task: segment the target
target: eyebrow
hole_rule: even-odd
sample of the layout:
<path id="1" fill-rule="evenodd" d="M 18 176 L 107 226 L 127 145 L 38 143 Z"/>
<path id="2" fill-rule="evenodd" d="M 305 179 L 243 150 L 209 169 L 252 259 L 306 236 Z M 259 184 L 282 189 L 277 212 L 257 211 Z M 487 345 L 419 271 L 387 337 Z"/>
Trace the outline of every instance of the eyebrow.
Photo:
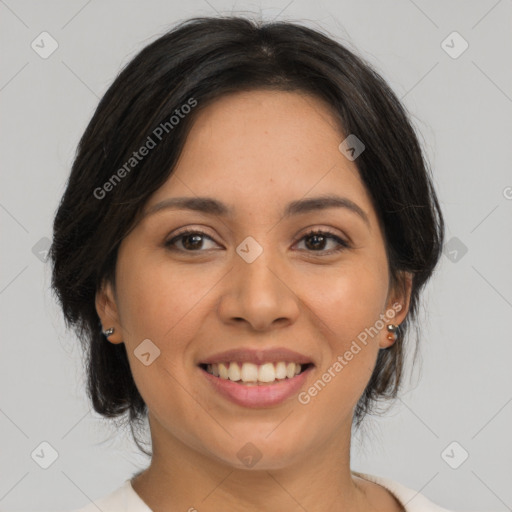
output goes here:
<path id="1" fill-rule="evenodd" d="M 302 199 L 290 202 L 285 208 L 283 214 L 284 218 L 332 208 L 344 208 L 358 215 L 367 225 L 370 229 L 370 222 L 367 213 L 359 206 L 351 200 L 347 198 L 334 195 L 324 195 L 318 197 Z M 147 210 L 145 215 L 151 215 L 164 209 L 183 210 L 189 210 L 214 215 L 226 217 L 233 217 L 233 209 L 227 205 L 215 199 L 207 197 L 175 197 L 166 199 L 154 205 Z"/>

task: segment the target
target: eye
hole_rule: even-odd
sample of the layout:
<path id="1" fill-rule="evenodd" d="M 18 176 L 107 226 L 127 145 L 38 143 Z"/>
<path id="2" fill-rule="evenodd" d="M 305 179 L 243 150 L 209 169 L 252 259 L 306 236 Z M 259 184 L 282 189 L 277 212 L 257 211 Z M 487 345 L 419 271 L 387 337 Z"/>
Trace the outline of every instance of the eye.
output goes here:
<path id="1" fill-rule="evenodd" d="M 188 230 L 178 234 L 169 241 L 165 242 L 165 246 L 171 250 L 179 250 L 187 252 L 192 252 L 202 248 L 203 244 L 203 237 L 212 241 L 214 240 L 211 237 L 205 233 L 201 231 L 195 230 Z M 183 248 L 176 247 L 176 242 L 180 242 Z"/>
<path id="2" fill-rule="evenodd" d="M 311 252 L 318 252 L 326 254 L 331 254 L 341 251 L 350 247 L 348 243 L 335 234 L 325 230 L 312 230 L 302 237 L 299 241 L 308 240 L 311 242 L 305 244 Z M 215 243 L 211 237 L 202 231 L 196 230 L 190 230 L 179 233 L 164 244 L 169 250 L 177 250 L 185 252 L 202 252 L 204 240 L 202 239 L 207 239 Z M 328 251 L 323 251 L 328 240 L 334 241 L 338 246 Z"/>
<path id="3" fill-rule="evenodd" d="M 312 230 L 302 237 L 299 242 L 306 240 L 311 241 L 306 243 L 307 248 L 312 250 L 310 252 L 320 252 L 324 254 L 332 254 L 349 248 L 350 246 L 347 242 L 329 231 L 321 230 Z M 323 250 L 328 240 L 334 241 L 338 246 L 328 251 Z"/>

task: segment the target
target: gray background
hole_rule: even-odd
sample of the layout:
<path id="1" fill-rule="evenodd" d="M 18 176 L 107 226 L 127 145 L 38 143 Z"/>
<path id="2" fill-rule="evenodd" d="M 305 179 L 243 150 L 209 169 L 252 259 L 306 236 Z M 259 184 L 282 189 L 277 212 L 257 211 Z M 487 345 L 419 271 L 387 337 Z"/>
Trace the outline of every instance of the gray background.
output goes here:
<path id="1" fill-rule="evenodd" d="M 414 370 L 403 395 L 385 417 L 368 420 L 362 446 L 358 435 L 352 448 L 352 469 L 393 478 L 425 494 L 430 499 L 452 510 L 512 511 L 512 389 L 510 320 L 512 316 L 512 148 L 511 0 L 461 1 L 276 0 L 259 2 L 214 0 L 185 2 L 100 0 L 42 1 L 0 0 L 1 76 L 1 160 L 0 214 L 2 245 L 0 274 L 1 340 L 0 375 L 0 510 L 63 510 L 77 507 L 112 491 L 148 460 L 139 454 L 129 435 L 92 413 L 85 395 L 79 348 L 75 337 L 65 330 L 61 315 L 48 290 L 50 272 L 44 257 L 54 213 L 64 188 L 77 143 L 98 102 L 120 69 L 144 46 L 180 20 L 195 15 L 247 13 L 266 19 L 298 20 L 311 27 L 326 30 L 373 63 L 404 102 L 422 136 L 447 222 L 447 247 L 437 271 L 427 290 L 423 311 L 422 366 Z M 41 44 L 39 34 L 45 30 L 58 42 L 58 49 L 45 60 L 30 47 L 33 41 L 50 49 L 48 38 Z M 47 470 L 39 466 L 51 452 L 43 447 L 44 457 L 30 456 L 46 440 L 59 454 Z M 448 55 L 462 49 L 461 39 L 444 39 L 456 30 L 470 45 L 458 58 Z M 469 459 L 453 470 L 463 459 L 465 449 Z"/>

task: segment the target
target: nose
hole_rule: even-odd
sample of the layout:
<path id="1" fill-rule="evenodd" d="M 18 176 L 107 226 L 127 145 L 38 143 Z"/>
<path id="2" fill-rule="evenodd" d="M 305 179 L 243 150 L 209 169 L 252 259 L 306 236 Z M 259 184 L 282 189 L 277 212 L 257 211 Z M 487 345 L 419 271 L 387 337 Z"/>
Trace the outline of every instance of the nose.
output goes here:
<path id="1" fill-rule="evenodd" d="M 222 281 L 223 285 L 221 297 L 218 306 L 218 313 L 224 323 L 233 324 L 245 323 L 252 329 L 256 331 L 267 331 L 279 326 L 285 326 L 294 323 L 297 319 L 300 311 L 299 300 L 293 289 L 290 276 L 290 272 L 285 270 L 284 265 L 279 263 L 275 257 L 271 257 L 270 251 L 265 250 L 256 260 L 249 264 L 236 254 L 233 268 Z"/>

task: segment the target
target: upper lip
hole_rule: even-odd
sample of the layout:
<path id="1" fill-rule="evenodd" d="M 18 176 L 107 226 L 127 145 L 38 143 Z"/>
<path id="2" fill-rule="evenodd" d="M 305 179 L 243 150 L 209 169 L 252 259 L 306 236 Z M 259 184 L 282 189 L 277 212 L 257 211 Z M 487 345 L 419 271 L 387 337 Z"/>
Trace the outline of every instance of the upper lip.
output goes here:
<path id="1" fill-rule="evenodd" d="M 209 364 L 231 362 L 243 363 L 247 362 L 259 365 L 270 362 L 273 363 L 282 361 L 285 362 L 292 362 L 300 364 L 304 364 L 313 363 L 312 358 L 283 347 L 270 349 L 232 349 L 209 356 L 201 360 L 198 364 Z"/>

